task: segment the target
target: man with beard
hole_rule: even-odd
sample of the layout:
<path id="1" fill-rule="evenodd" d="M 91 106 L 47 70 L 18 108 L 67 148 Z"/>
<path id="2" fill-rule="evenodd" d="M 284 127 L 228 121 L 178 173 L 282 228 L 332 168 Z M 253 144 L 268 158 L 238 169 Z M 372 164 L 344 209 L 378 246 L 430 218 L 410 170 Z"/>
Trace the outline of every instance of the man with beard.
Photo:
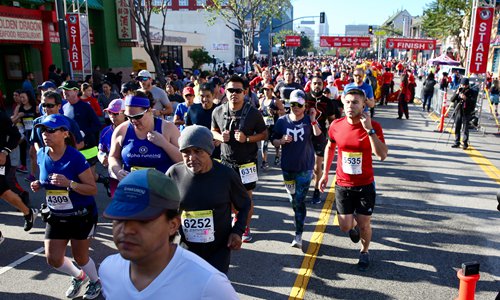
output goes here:
<path id="1" fill-rule="evenodd" d="M 154 102 L 152 108 L 155 116 L 162 118 L 169 115 L 173 112 L 173 108 L 170 102 L 166 92 L 162 89 L 158 87 L 153 85 L 153 81 L 152 76 L 150 72 L 146 70 L 141 70 L 136 78 L 139 83 L 141 87 L 139 91 L 146 93 L 146 92 L 150 92 L 154 98 Z"/>
<path id="2" fill-rule="evenodd" d="M 327 126 L 326 121 L 328 120 L 330 124 L 333 120 L 341 117 L 338 105 L 338 101 L 334 101 L 323 95 L 323 79 L 319 76 L 314 76 L 311 80 L 311 92 L 307 94 L 306 103 L 306 112 L 313 108 L 317 111 L 316 120 L 320 127 L 323 134 L 313 139 L 313 144 L 315 152 L 315 162 L 313 180 L 314 178 L 314 193 L 311 202 L 314 204 L 321 203 L 319 185 L 319 180 L 322 176 L 322 167 L 326 142 Z"/>

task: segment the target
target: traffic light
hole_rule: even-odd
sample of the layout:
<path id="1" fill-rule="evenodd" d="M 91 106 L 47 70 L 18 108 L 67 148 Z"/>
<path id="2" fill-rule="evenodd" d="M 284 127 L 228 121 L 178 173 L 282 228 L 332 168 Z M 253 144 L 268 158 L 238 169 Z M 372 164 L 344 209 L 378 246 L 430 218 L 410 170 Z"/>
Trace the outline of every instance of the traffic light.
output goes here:
<path id="1" fill-rule="evenodd" d="M 285 46 L 285 40 L 282 40 L 281 43 L 281 48 L 285 48 L 286 44 Z"/>
<path id="2" fill-rule="evenodd" d="M 368 34 L 373 35 L 373 26 L 370 25 L 368 28 Z"/>
<path id="3" fill-rule="evenodd" d="M 320 24 L 324 24 L 325 22 L 325 12 L 320 12 Z"/>

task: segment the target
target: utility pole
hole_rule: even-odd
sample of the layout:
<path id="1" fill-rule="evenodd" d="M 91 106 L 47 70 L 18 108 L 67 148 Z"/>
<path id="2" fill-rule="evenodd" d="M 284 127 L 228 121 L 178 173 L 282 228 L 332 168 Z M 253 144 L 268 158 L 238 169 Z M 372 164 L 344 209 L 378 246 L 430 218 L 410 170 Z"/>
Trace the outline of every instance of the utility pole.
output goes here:
<path id="1" fill-rule="evenodd" d="M 65 0 L 55 0 L 56 6 L 56 11 L 58 22 L 59 33 L 62 65 L 63 72 L 67 74 L 72 74 L 71 69 L 68 52 L 69 46 L 67 36 L 67 30 L 65 17 L 66 13 L 65 6 Z"/>

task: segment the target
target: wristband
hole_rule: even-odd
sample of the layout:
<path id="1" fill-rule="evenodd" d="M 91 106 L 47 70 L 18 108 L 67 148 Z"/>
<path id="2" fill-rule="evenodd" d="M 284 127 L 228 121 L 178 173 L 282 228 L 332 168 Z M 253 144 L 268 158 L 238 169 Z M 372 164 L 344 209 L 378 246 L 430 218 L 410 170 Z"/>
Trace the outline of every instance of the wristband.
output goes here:
<path id="1" fill-rule="evenodd" d="M 248 136 L 246 139 L 246 143 L 250 143 L 250 138 Z"/>
<path id="2" fill-rule="evenodd" d="M 69 186 L 67 188 L 68 191 L 72 191 L 73 190 L 72 185 L 73 181 L 71 179 Z"/>
<path id="3" fill-rule="evenodd" d="M 310 123 L 312 124 L 310 125 L 314 126 L 318 124 L 318 123 L 319 122 L 315 121 Z"/>

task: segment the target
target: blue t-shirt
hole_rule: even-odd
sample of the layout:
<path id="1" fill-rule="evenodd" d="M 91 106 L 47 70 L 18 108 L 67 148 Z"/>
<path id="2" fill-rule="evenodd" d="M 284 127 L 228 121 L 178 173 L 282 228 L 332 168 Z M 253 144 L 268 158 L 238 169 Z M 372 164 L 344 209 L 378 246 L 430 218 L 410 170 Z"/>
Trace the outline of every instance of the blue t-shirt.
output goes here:
<path id="1" fill-rule="evenodd" d="M 53 161 L 48 154 L 49 150 L 49 147 L 40 148 L 37 154 L 37 161 L 40 171 L 39 179 L 42 186 L 46 191 L 46 196 L 52 191 L 67 192 L 66 187 L 58 187 L 50 184 L 49 175 L 54 173 L 63 175 L 70 180 L 80 183 L 79 175 L 91 167 L 90 166 L 83 155 L 77 150 L 71 146 L 67 146 L 66 150 L 62 157 L 57 161 Z M 47 204 L 52 211 L 65 214 L 77 211 L 91 206 L 96 215 L 97 213 L 96 204 L 93 196 L 82 195 L 73 191 L 69 191 L 70 203 L 58 203 L 56 201 L 51 205 Z M 58 207 L 63 209 L 55 209 Z"/>
<path id="2" fill-rule="evenodd" d="M 274 131 L 272 140 L 276 139 L 280 139 L 287 134 L 293 136 L 293 141 L 289 143 L 282 145 L 281 168 L 283 171 L 290 172 L 301 172 L 314 169 L 314 149 L 312 141 L 313 133 L 310 117 L 306 114 L 300 121 L 292 121 L 288 114 L 278 119 L 274 127 Z"/>
<path id="3" fill-rule="evenodd" d="M 66 103 L 63 107 L 64 115 L 71 119 L 75 120 L 78 125 L 85 135 L 84 138 L 85 145 L 83 149 L 87 149 L 98 145 L 99 133 L 101 126 L 100 122 L 95 112 L 89 104 L 79 100 L 76 104 Z"/>
<path id="4" fill-rule="evenodd" d="M 70 125 L 69 131 L 73 134 L 76 144 L 78 144 L 83 141 L 83 138 L 81 134 L 80 129 L 77 123 L 73 120 L 63 115 L 69 123 Z M 35 128 L 31 133 L 30 140 L 30 144 L 33 145 L 36 143 L 41 147 L 45 146 L 40 128 Z M 41 116 L 34 120 L 34 126 L 37 124 L 41 123 L 46 116 Z"/>
<path id="5" fill-rule="evenodd" d="M 356 83 L 352 82 L 354 83 L 350 83 L 345 86 L 343 91 L 343 95 L 345 95 L 347 90 L 354 88 L 360 89 L 364 91 L 367 99 L 369 99 L 374 98 L 373 91 L 373 89 L 371 85 L 365 82 L 360 86 L 356 85 Z M 369 107 L 367 106 L 366 105 L 364 110 L 365 112 L 369 110 Z"/>
<path id="6" fill-rule="evenodd" d="M 175 115 L 178 116 L 179 119 L 185 122 L 186 120 L 186 116 L 189 108 L 185 102 L 178 104 L 175 111 Z M 180 125 L 179 128 L 180 132 L 181 131 L 185 128 L 186 125 Z"/>
<path id="7" fill-rule="evenodd" d="M 110 125 L 106 127 L 101 131 L 101 133 L 98 147 L 100 151 L 109 154 L 110 150 L 111 144 L 112 135 L 114 130 L 114 125 Z"/>
<path id="8" fill-rule="evenodd" d="M 186 117 L 185 122 L 186 122 L 186 126 L 194 125 L 194 124 L 206 127 L 211 130 L 211 119 L 213 110 L 217 107 L 215 104 L 210 109 L 206 110 L 203 108 L 202 104 L 194 104 L 189 107 Z"/>

